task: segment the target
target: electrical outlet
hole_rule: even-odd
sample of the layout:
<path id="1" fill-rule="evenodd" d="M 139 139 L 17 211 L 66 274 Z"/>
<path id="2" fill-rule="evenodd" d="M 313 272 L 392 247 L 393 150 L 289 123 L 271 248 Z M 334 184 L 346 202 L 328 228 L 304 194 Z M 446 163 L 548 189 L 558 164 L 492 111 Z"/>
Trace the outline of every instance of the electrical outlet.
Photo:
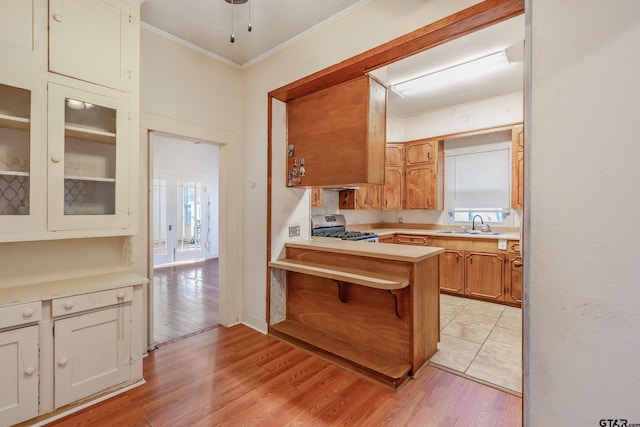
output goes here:
<path id="1" fill-rule="evenodd" d="M 292 225 L 294 226 L 289 226 L 289 237 L 293 237 L 300 236 L 300 226 L 298 225 Z"/>
<path id="2" fill-rule="evenodd" d="M 507 248 L 507 241 L 503 239 L 500 239 L 498 242 L 498 249 L 501 250 L 506 250 Z"/>

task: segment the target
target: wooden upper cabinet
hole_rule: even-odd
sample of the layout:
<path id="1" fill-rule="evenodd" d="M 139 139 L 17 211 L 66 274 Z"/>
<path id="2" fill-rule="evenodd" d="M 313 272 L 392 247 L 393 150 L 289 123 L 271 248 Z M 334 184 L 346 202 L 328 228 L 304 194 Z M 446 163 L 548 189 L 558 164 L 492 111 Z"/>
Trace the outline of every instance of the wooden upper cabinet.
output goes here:
<path id="1" fill-rule="evenodd" d="M 393 166 L 404 166 L 404 144 L 387 144 L 386 148 L 385 167 Z"/>
<path id="2" fill-rule="evenodd" d="M 131 79 L 137 79 L 137 65 L 138 46 L 139 10 L 131 0 L 49 0 L 49 67 L 50 71 L 123 91 L 129 91 Z"/>
<path id="3" fill-rule="evenodd" d="M 511 207 L 515 209 L 522 209 L 524 205 L 524 130 L 523 126 L 515 126 L 512 131 L 512 180 Z"/>
<path id="4" fill-rule="evenodd" d="M 314 207 L 322 207 L 323 204 L 322 199 L 322 188 L 320 187 L 313 187 L 311 190 L 310 194 L 311 200 L 311 206 Z"/>
<path id="5" fill-rule="evenodd" d="M 393 210 L 402 210 L 404 207 L 404 167 L 387 167 L 385 170 L 385 183 L 382 190 L 382 196 L 381 205 L 382 209 Z"/>
<path id="6" fill-rule="evenodd" d="M 407 167 L 405 173 L 405 209 L 438 209 L 437 173 L 436 168 L 431 164 Z"/>
<path id="7" fill-rule="evenodd" d="M 384 183 L 386 126 L 386 88 L 368 76 L 363 76 L 290 101 L 287 105 L 288 152 L 287 165 L 287 185 L 296 187 L 310 187 L 314 186 L 333 187 L 374 184 L 380 185 Z M 304 164 L 304 174 L 299 170 Z"/>
<path id="8" fill-rule="evenodd" d="M 406 144 L 405 151 L 406 165 L 408 166 L 435 162 L 438 151 L 439 140 L 423 140 L 421 141 L 415 141 Z"/>

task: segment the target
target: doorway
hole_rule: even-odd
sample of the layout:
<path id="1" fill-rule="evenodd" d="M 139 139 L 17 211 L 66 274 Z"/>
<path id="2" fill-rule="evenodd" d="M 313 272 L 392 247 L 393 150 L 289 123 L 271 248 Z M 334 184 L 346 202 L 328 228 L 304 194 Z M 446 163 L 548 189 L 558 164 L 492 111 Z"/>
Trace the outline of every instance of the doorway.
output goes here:
<path id="1" fill-rule="evenodd" d="M 219 321 L 218 251 L 219 217 L 219 146 L 202 141 L 151 131 L 150 138 L 152 158 L 150 210 L 153 263 L 152 285 L 153 289 L 153 344 L 158 345 L 216 326 Z"/>

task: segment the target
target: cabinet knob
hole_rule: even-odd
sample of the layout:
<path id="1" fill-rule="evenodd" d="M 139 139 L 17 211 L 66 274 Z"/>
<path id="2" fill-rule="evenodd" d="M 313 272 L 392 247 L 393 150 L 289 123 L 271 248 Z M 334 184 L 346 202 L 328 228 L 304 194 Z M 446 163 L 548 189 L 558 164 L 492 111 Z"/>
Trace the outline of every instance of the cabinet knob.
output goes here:
<path id="1" fill-rule="evenodd" d="M 24 310 L 23 315 L 24 318 L 29 318 L 33 316 L 34 314 L 34 310 L 31 308 L 27 308 L 29 309 Z"/>
<path id="2" fill-rule="evenodd" d="M 51 161 L 56 164 L 61 162 L 62 158 L 61 157 L 57 155 L 53 155 L 51 158 Z"/>
<path id="3" fill-rule="evenodd" d="M 124 292 L 120 292 L 116 295 L 118 300 L 120 300 L 124 299 L 125 295 L 125 293 Z"/>
<path id="4" fill-rule="evenodd" d="M 34 374 L 35 370 L 34 368 L 30 366 L 31 367 L 26 368 L 24 372 L 26 374 L 24 375 L 30 376 Z"/>
<path id="5" fill-rule="evenodd" d="M 69 301 L 65 303 L 64 308 L 67 309 L 72 309 L 74 307 L 74 303 L 73 301 Z"/>
<path id="6" fill-rule="evenodd" d="M 62 22 L 63 20 L 63 19 L 62 15 L 56 14 L 55 15 L 54 13 L 53 18 L 56 22 Z"/>
<path id="7" fill-rule="evenodd" d="M 520 267 L 524 264 L 520 261 L 514 261 L 513 264 L 514 267 Z"/>
<path id="8" fill-rule="evenodd" d="M 68 360 L 67 358 L 63 358 L 59 360 L 58 363 L 59 366 L 62 367 L 66 366 L 68 362 Z"/>

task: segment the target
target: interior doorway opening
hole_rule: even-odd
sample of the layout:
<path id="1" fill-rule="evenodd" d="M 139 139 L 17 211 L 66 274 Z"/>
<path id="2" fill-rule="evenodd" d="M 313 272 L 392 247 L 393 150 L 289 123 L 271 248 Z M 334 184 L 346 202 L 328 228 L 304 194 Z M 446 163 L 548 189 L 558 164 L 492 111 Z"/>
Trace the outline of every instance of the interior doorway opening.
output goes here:
<path id="1" fill-rule="evenodd" d="M 216 326 L 219 322 L 219 288 L 218 284 L 219 228 L 219 146 L 201 141 L 152 131 L 150 138 L 152 150 L 152 179 L 150 205 L 153 266 L 153 342 L 158 345 Z"/>

